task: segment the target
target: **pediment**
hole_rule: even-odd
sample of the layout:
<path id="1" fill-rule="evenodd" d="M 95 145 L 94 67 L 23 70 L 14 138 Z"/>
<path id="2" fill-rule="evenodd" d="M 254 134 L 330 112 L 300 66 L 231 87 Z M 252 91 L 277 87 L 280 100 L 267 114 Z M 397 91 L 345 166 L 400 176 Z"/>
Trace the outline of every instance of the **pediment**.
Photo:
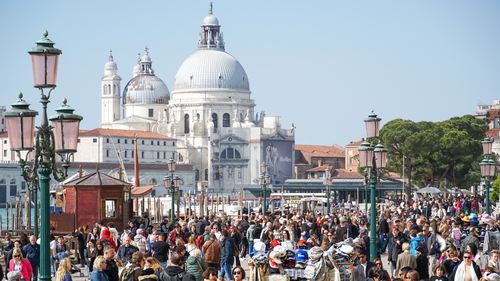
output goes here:
<path id="1" fill-rule="evenodd" d="M 226 145 L 248 145 L 249 143 L 248 141 L 234 134 L 228 134 L 223 136 L 217 141 L 221 143 L 219 144 Z"/>

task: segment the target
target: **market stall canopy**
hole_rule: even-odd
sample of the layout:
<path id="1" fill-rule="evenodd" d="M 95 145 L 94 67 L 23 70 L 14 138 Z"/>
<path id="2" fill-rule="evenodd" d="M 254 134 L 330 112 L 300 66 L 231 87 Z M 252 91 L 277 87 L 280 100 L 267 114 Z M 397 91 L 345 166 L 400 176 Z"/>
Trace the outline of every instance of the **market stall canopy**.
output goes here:
<path id="1" fill-rule="evenodd" d="M 146 185 L 148 186 L 144 186 L 134 187 L 131 189 L 131 192 L 132 198 L 140 198 L 145 196 L 151 193 L 154 186 L 155 185 Z"/>

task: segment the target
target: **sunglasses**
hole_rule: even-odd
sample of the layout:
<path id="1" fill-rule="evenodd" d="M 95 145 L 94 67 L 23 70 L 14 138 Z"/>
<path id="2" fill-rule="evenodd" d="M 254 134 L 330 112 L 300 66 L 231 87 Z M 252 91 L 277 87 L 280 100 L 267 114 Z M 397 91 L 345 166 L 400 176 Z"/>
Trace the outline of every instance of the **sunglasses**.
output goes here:
<path id="1" fill-rule="evenodd" d="M 463 256 L 464 259 L 471 259 L 471 256 Z"/>
<path id="2" fill-rule="evenodd" d="M 382 263 L 374 263 L 377 265 L 382 265 Z"/>
<path id="3" fill-rule="evenodd" d="M 14 255 L 13 257 L 18 258 L 16 257 L 20 257 L 20 255 Z"/>
<path id="4" fill-rule="evenodd" d="M 241 271 L 235 271 L 234 270 L 233 275 L 237 275 L 241 274 Z"/>

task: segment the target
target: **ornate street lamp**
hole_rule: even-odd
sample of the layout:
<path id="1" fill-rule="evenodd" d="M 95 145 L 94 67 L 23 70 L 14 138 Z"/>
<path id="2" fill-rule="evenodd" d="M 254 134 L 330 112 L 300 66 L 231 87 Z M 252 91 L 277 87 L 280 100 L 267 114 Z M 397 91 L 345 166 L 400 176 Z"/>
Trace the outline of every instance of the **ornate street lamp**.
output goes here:
<path id="1" fill-rule="evenodd" d="M 177 189 L 179 188 L 181 180 L 177 175 L 174 175 L 176 164 L 175 160 L 171 157 L 167 163 L 167 168 L 170 173 L 172 173 L 168 176 L 165 176 L 164 181 L 164 186 L 170 191 L 171 197 L 171 229 L 175 228 L 174 227 L 175 221 L 175 214 L 174 210 L 175 206 L 174 202 L 175 200 L 175 194 Z"/>
<path id="2" fill-rule="evenodd" d="M 266 194 L 267 186 L 270 182 L 270 176 L 267 171 L 267 168 L 268 166 L 264 161 L 261 165 L 261 175 L 259 178 L 259 183 L 263 192 L 263 206 L 262 208 L 264 217 L 266 214 L 266 209 L 267 205 L 266 200 Z"/>
<path id="3" fill-rule="evenodd" d="M 16 152 L 25 182 L 33 183 L 35 202 L 37 202 L 37 188 L 41 191 L 40 204 L 41 229 L 40 236 L 41 240 L 40 255 L 47 258 L 50 254 L 50 175 L 52 174 L 55 180 L 62 182 L 67 176 L 67 171 L 71 157 L 76 152 L 80 121 L 84 118 L 73 113 L 73 109 L 66 105 L 66 100 L 61 108 L 57 109 L 57 114 L 51 117 L 52 125 L 49 125 L 47 115 L 47 105 L 50 101 L 50 94 L 56 86 L 58 63 L 58 58 L 62 51 L 53 47 L 55 43 L 48 38 L 48 32 L 45 30 L 43 38 L 36 42 L 37 46 L 27 52 L 31 55 L 34 81 L 34 87 L 41 91 L 41 101 L 43 108 L 41 125 L 35 134 L 34 127 L 34 120 L 38 112 L 29 109 L 29 104 L 22 99 L 22 94 L 19 95 L 19 100 L 12 105 L 12 110 L 5 112 L 11 150 Z M 49 259 L 41 259 L 40 270 L 40 281 L 47 281 L 51 280 Z M 60 156 L 63 164 L 61 169 L 56 167 L 56 155 Z M 29 153 L 33 152 L 33 167 L 27 165 Z M 37 205 L 35 205 L 35 217 L 38 218 L 37 211 Z M 36 236 L 38 231 L 36 222 L 34 231 Z M 48 94 L 44 94 L 44 89 L 50 89 Z"/>
<path id="4" fill-rule="evenodd" d="M 484 159 L 479 163 L 482 177 L 484 177 L 485 181 L 486 195 L 486 213 L 490 215 L 490 193 L 489 195 L 491 185 L 490 180 L 495 176 L 496 168 L 496 162 L 490 158 L 492 153 L 492 147 L 494 140 L 493 138 L 486 138 L 482 141 L 483 149 L 483 154 L 485 155 Z"/>
<path id="5" fill-rule="evenodd" d="M 327 199 L 327 213 L 329 216 L 330 212 L 330 204 L 331 206 L 330 199 L 330 186 L 332 185 L 332 181 L 330 173 L 330 169 L 331 168 L 327 167 L 325 169 L 325 177 L 323 183 L 326 187 Z"/>
<path id="6" fill-rule="evenodd" d="M 370 202 L 371 202 L 370 215 L 370 258 L 373 259 L 376 255 L 376 219 L 377 215 L 376 206 L 376 186 L 379 181 L 378 169 L 384 169 L 386 164 L 387 151 L 380 142 L 375 146 L 366 141 L 365 140 L 358 149 L 359 153 L 359 157 L 360 167 L 365 170 L 365 181 L 369 183 L 371 195 Z M 368 118 L 364 119 L 366 126 L 367 139 L 370 138 L 378 138 L 379 134 L 380 124 L 381 119 L 372 111 Z"/>

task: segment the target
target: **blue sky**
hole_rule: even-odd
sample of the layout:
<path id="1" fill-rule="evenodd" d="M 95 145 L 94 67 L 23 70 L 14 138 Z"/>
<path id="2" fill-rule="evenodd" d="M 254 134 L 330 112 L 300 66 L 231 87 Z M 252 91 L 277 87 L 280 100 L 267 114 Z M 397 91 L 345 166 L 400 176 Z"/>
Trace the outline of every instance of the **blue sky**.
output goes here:
<path id="1" fill-rule="evenodd" d="M 228 52 L 237 58 L 246 70 L 257 111 L 265 110 L 267 115 L 282 116 L 282 127 L 289 128 L 295 123 L 297 144 L 345 145 L 365 136 L 363 120 L 372 109 L 382 118 L 382 124 L 396 118 L 437 121 L 474 113 L 478 104 L 489 104 L 500 98 L 500 1 L 277 1 L 213 1 L 213 11 L 219 20 Z M 82 129 L 92 129 L 100 126 L 100 79 L 111 49 L 124 86 L 131 77 L 138 55 L 148 46 L 155 74 L 163 80 L 172 92 L 175 74 L 183 61 L 195 52 L 201 23 L 208 12 L 209 1 L 129 1 L 125 0 L 45 1 L 6 0 L 0 2 L 0 29 L 4 42 L 1 46 L 3 61 L 0 73 L 3 90 L 0 104 L 9 107 L 21 91 L 33 109 L 40 110 L 38 90 L 32 87 L 31 61 L 27 52 L 47 29 L 50 37 L 63 52 L 60 59 L 58 85 L 51 98 L 49 116 L 60 105 L 63 97 L 84 117 Z"/>

